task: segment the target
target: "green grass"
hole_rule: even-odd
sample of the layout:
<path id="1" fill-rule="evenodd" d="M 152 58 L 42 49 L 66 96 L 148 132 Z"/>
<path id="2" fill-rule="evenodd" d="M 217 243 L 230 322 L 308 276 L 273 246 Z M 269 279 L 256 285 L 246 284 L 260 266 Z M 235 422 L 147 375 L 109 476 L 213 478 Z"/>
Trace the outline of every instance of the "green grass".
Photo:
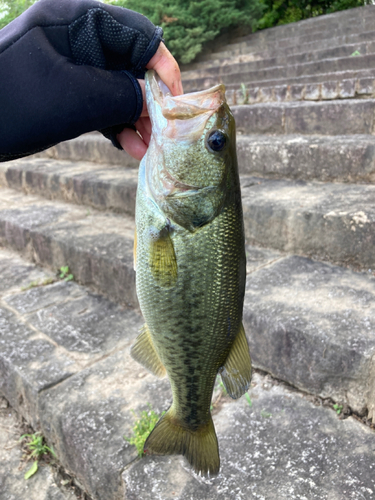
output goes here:
<path id="1" fill-rule="evenodd" d="M 23 478 L 28 479 L 37 472 L 38 468 L 38 463 L 41 458 L 46 455 L 51 455 L 54 457 L 56 457 L 55 453 L 52 447 L 49 447 L 45 444 L 44 439 L 40 432 L 37 432 L 33 434 L 25 434 L 20 437 L 19 441 L 25 441 L 24 446 L 26 456 L 28 460 L 34 460 L 32 465 L 25 474 Z"/>
<path id="2" fill-rule="evenodd" d="M 143 456 L 144 452 L 143 450 L 146 439 L 154 428 L 159 418 L 165 414 L 164 411 L 160 416 L 152 410 L 152 408 L 149 403 L 149 410 L 141 411 L 139 419 L 135 423 L 133 430 L 133 436 L 129 437 L 124 436 L 124 439 L 132 445 L 136 446 L 137 451 L 139 456 Z M 135 414 L 134 410 L 133 412 L 134 416 Z"/>

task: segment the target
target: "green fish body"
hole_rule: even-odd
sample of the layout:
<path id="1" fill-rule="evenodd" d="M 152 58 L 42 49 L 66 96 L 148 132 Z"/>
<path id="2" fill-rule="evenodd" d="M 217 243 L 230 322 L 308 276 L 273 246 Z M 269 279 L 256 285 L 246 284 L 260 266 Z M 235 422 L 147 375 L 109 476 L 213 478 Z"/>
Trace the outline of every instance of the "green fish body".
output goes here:
<path id="1" fill-rule="evenodd" d="M 236 155 L 234 119 L 225 101 L 223 84 L 202 92 L 173 97 L 154 71 L 146 73 L 146 96 L 153 132 L 148 151 L 140 165 L 136 209 L 135 261 L 137 294 L 146 324 L 131 350 L 132 357 L 158 376 L 168 375 L 173 395 L 173 404 L 159 421 L 145 443 L 145 452 L 161 454 L 184 454 L 196 472 L 213 475 L 218 473 L 220 464 L 217 440 L 210 412 L 210 406 L 216 375 L 220 373 L 228 394 L 236 399 L 247 391 L 250 383 L 251 365 L 247 341 L 242 325 L 242 316 L 246 269 L 243 223 L 240 188 Z"/>

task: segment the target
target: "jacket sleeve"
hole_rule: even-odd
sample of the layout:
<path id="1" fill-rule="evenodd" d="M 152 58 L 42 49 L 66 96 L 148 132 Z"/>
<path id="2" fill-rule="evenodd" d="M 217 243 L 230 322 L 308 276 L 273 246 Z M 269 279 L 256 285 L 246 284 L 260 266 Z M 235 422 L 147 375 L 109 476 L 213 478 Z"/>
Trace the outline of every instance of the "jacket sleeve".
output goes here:
<path id="1" fill-rule="evenodd" d="M 146 65 L 156 52 L 162 38 L 162 29 L 153 25 L 145 16 L 129 10 L 89 0 L 40 0 L 0 31 L 0 161 L 13 159 L 40 151 L 57 143 L 94 130 L 101 130 L 116 143 L 115 134 L 126 126 L 132 126 L 140 116 L 143 104 L 142 93 L 136 78 L 143 78 Z"/>

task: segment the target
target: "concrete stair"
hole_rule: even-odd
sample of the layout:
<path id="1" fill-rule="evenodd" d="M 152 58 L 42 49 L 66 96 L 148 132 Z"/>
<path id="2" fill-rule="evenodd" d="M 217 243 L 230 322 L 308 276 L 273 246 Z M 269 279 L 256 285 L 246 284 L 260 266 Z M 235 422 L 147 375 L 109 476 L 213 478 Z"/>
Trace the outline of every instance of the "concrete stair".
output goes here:
<path id="1" fill-rule="evenodd" d="M 203 88 L 208 88 L 220 81 L 226 85 L 228 92 L 228 100 L 232 104 L 287 101 L 343 99 L 374 95 L 375 46 L 375 32 L 373 28 L 375 10 L 373 6 L 368 6 L 319 17 L 319 24 L 316 18 L 258 32 L 248 35 L 214 51 L 203 55 L 194 62 L 183 67 L 183 80 L 186 91 L 193 91 Z"/>
<path id="2" fill-rule="evenodd" d="M 225 79 L 235 67 L 229 67 L 230 54 L 241 73 L 248 63 L 259 79 L 247 84 L 247 104 L 231 105 L 237 126 L 237 142 L 247 246 L 247 275 L 244 320 L 256 373 L 247 399 L 231 402 L 215 387 L 213 411 L 222 460 L 222 470 L 218 478 L 205 479 L 192 474 L 181 457 L 150 457 L 137 461 L 135 449 L 122 436 L 130 436 L 136 413 L 152 406 L 158 413 L 166 409 L 172 400 L 168 380 L 158 380 L 129 358 L 129 348 L 142 324 L 135 289 L 133 263 L 134 211 L 138 164 L 97 133 L 87 134 L 35 156 L 0 164 L 0 330 L 0 392 L 20 414 L 54 446 L 61 464 L 75 477 L 76 483 L 95 500 L 198 498 L 236 500 L 240 498 L 289 499 L 337 498 L 370 499 L 375 495 L 373 450 L 375 445 L 371 421 L 375 416 L 375 208 L 375 158 L 373 68 L 363 66 L 373 60 L 375 7 L 370 6 L 255 33 L 209 56 L 213 62 L 207 65 L 204 56 L 188 70 L 203 79 Z M 302 64 L 312 72 L 292 77 L 277 71 L 268 87 L 258 86 L 257 95 L 269 88 L 272 99 L 251 103 L 250 92 L 270 68 L 297 68 Z M 55 271 L 68 265 L 75 281 L 60 280 Z M 276 99 L 276 88 L 285 85 L 285 98 Z M 313 96 L 315 84 L 319 86 L 319 97 L 308 99 L 308 85 Z M 238 95 L 238 78 L 228 93 Z M 327 71 L 333 59 L 338 71 Z M 323 98 L 323 89 L 331 91 L 331 98 Z M 349 55 L 355 46 L 362 56 Z M 291 96 L 301 86 L 299 98 Z"/>

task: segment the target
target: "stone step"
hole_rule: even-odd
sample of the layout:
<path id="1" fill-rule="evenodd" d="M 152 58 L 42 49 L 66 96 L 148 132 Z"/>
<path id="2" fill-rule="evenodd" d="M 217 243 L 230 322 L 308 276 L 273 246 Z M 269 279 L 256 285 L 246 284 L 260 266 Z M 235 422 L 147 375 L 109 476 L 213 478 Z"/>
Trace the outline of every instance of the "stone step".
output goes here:
<path id="1" fill-rule="evenodd" d="M 237 151 L 240 174 L 274 179 L 315 180 L 327 182 L 371 183 L 375 182 L 375 136 L 369 135 L 340 136 L 266 135 L 237 135 Z M 55 199 L 88 206 L 98 209 L 134 216 L 137 179 L 137 170 L 113 166 L 71 161 L 53 160 L 46 158 L 26 158 L 0 164 L 0 185 L 30 194 L 35 194 L 51 200 Z"/>
<path id="2" fill-rule="evenodd" d="M 314 46 L 323 48 L 330 44 L 330 40 L 341 40 L 336 44 L 341 44 L 350 43 L 354 36 L 355 41 L 359 40 L 362 33 L 373 32 L 375 12 L 374 6 L 365 6 L 367 7 L 356 9 L 351 9 L 324 16 L 320 16 L 297 22 L 262 30 L 246 36 L 234 41 L 227 46 L 227 50 L 234 55 L 238 54 L 241 50 L 249 51 L 250 50 L 257 51 L 268 49 L 274 45 L 276 40 L 279 48 L 288 48 L 292 46 L 298 47 L 305 44 L 311 43 L 318 44 Z M 216 51 L 212 50 L 211 54 L 201 55 L 200 57 L 214 57 L 224 52 L 223 47 L 219 47 Z"/>
<path id="3" fill-rule="evenodd" d="M 24 434 L 30 432 L 22 421 L 22 417 L 12 408 L 8 404 L 5 398 L 0 396 L 0 493 L 2 500 L 18 499 L 37 500 L 78 500 L 79 497 L 75 495 L 72 487 L 67 480 L 68 486 L 64 485 L 65 479 L 62 475 L 57 472 L 57 468 L 42 462 L 38 466 L 38 473 L 32 477 L 32 481 L 24 479 L 25 472 L 30 468 L 31 462 L 28 463 L 23 460 L 23 451 L 21 447 L 20 437 Z"/>
<path id="4" fill-rule="evenodd" d="M 342 421 L 332 409 L 332 403 L 308 397 L 268 377 L 255 373 L 248 398 L 231 401 L 214 391 L 214 420 L 218 436 L 222 463 L 220 475 L 213 479 L 202 479 L 190 472 L 182 457 L 149 457 L 135 462 L 136 451 L 123 437 L 130 436 L 135 419 L 150 404 L 158 414 L 172 403 L 168 380 L 158 380 L 130 358 L 129 348 L 142 324 L 142 319 L 136 311 L 122 308 L 72 282 L 61 281 L 43 285 L 52 275 L 1 249 L 0 334 L 0 391 L 36 430 L 40 430 L 54 448 L 61 464 L 95 500 L 127 500 L 154 498 L 204 498 L 209 485 L 212 500 L 238 499 L 238 489 L 251 495 L 255 491 L 271 500 L 279 499 L 281 490 L 290 498 L 313 494 L 326 499 L 333 492 L 352 496 L 353 491 L 374 492 L 372 474 L 375 438 L 372 430 L 350 417 Z M 256 367 L 270 363 L 270 371 L 281 378 L 289 377 L 295 385 L 332 400 L 344 407 L 346 415 L 352 410 L 364 416 L 374 397 L 374 371 L 371 366 L 375 347 L 373 335 L 375 283 L 372 277 L 298 257 L 285 258 L 275 253 L 249 248 L 247 290 L 244 321 Z M 346 449 L 349 444 L 358 457 L 348 462 Z M 37 280 L 41 286 L 28 287 Z M 296 481 L 296 475 L 307 480 Z"/>
<path id="5" fill-rule="evenodd" d="M 264 102 L 316 101 L 329 100 L 361 98 L 373 98 L 375 94 L 375 69 L 372 76 L 368 76 L 369 71 L 365 71 L 367 76 L 361 75 L 355 78 L 345 78 L 350 75 L 348 73 L 331 75 L 329 80 L 324 81 L 325 75 L 316 75 L 312 78 L 304 78 L 292 79 L 298 83 L 284 79 L 284 83 L 272 80 L 261 82 L 257 85 L 252 84 L 231 85 L 227 87 L 226 96 L 227 101 L 230 106 L 240 104 L 256 104 Z"/>
<path id="6" fill-rule="evenodd" d="M 254 365 L 306 392 L 344 402 L 360 414 L 365 414 L 368 410 L 371 417 L 375 417 L 375 367 L 373 358 L 375 343 L 373 333 L 375 325 L 375 278 L 373 273 L 357 273 L 344 268 L 298 256 L 278 257 L 265 251 L 263 265 L 248 273 L 244 309 L 244 326 L 248 336 Z M 250 266 L 252 252 L 257 260 L 261 250 L 248 247 L 248 261 Z M 268 263 L 264 264 L 268 255 Z"/>
<path id="7" fill-rule="evenodd" d="M 272 248 L 290 253 L 310 256 L 318 259 L 362 269 L 375 269 L 375 256 L 372 250 L 375 240 L 375 209 L 374 204 L 375 186 L 368 185 L 343 184 L 261 179 L 263 178 L 242 178 L 242 191 L 245 231 L 248 243 L 257 246 Z"/>
<path id="8" fill-rule="evenodd" d="M 190 473 L 184 461 L 179 457 L 147 457 L 132 464 L 123 474 L 128 499 L 154 500 L 154 498 L 187 500 L 194 499 L 220 500 L 257 499 L 261 500 L 366 499 L 371 499 L 375 490 L 373 480 L 374 454 L 374 432 L 351 417 L 342 421 L 328 408 L 314 405 L 311 401 L 281 385 L 272 386 L 267 379 L 256 376 L 249 394 L 251 407 L 244 397 L 237 401 L 225 401 L 219 413 L 214 417 L 221 457 L 221 472 L 217 478 L 205 479 Z M 348 446 L 351 452 L 348 460 Z"/>
<path id="9" fill-rule="evenodd" d="M 371 99 L 344 100 L 311 102 L 271 103 L 263 103 L 251 105 L 238 105 L 231 108 L 236 121 L 236 128 L 238 133 L 247 134 L 258 134 L 287 135 L 291 134 L 310 135 L 338 135 L 373 134 L 374 128 L 374 118 L 375 100 Z"/>
<path id="10" fill-rule="evenodd" d="M 66 160 L 83 161 L 97 163 L 104 163 L 110 165 L 121 165 L 125 167 L 134 168 L 138 167 L 139 162 L 123 151 L 121 151 L 114 147 L 111 142 L 98 132 L 92 132 L 68 141 L 62 142 L 38 154 L 32 155 L 32 158 L 43 158 L 47 157 L 58 160 Z"/>
<path id="11" fill-rule="evenodd" d="M 374 52 L 375 31 L 370 31 L 365 33 L 363 32 L 337 37 L 331 37 L 329 41 L 329 47 L 327 47 L 327 40 L 322 41 L 318 38 L 314 41 L 303 44 L 298 44 L 294 43 L 286 47 L 279 47 L 273 40 L 270 46 L 258 51 L 255 50 L 244 42 L 235 47 L 228 45 L 219 52 L 209 53 L 204 53 L 200 56 L 197 61 L 181 66 L 183 77 L 192 71 L 230 64 L 233 62 L 242 62 L 268 59 L 276 57 L 303 62 L 335 57 L 350 56 L 357 51 L 362 55 Z"/>
<path id="12" fill-rule="evenodd" d="M 345 47 L 349 45 L 355 45 L 373 43 L 375 32 L 372 25 L 369 31 L 358 31 L 351 34 L 345 34 L 336 36 L 331 32 L 328 41 L 325 37 L 321 39 L 320 34 L 303 43 L 296 43 L 295 39 L 290 39 L 290 43 L 286 43 L 286 40 L 278 40 L 278 42 L 282 42 L 281 47 L 273 40 L 268 43 L 258 46 L 251 43 L 251 39 L 230 44 L 222 47 L 214 52 L 204 52 L 198 56 L 194 62 L 182 66 L 182 71 L 186 71 L 203 67 L 206 65 L 210 66 L 212 62 L 217 61 L 219 64 L 226 60 L 243 56 L 251 56 L 252 54 L 258 58 L 281 54 L 282 55 L 305 54 L 308 58 L 310 53 L 314 53 L 318 51 L 333 50 L 339 47 Z M 356 46 L 355 50 L 359 50 Z"/>
<path id="13" fill-rule="evenodd" d="M 2 189 L 0 193 L 0 245 L 14 249 L 29 259 L 55 271 L 63 266 L 68 266 L 76 281 L 101 292 L 117 302 L 134 307 L 138 305 L 135 290 L 135 277 L 133 267 L 134 218 L 124 214 L 104 213 L 91 208 L 61 202 L 56 200 L 51 201 L 32 195 L 25 196 L 21 193 L 8 189 Z"/>
<path id="14" fill-rule="evenodd" d="M 244 176 L 242 180 L 242 189 L 245 229 L 248 242 L 255 245 L 313 257 L 359 268 L 375 268 L 375 258 L 371 249 L 375 236 L 375 214 L 373 202 L 375 194 L 375 186 L 360 184 L 347 184 L 276 180 Z M 134 219 L 125 214 L 103 213 L 91 208 L 55 201 L 47 201 L 34 195 L 25 196 L 10 189 L 3 189 L 1 193 L 0 212 L 0 244 L 8 246 L 53 269 L 69 265 L 78 282 L 92 286 L 115 300 L 136 306 L 132 252 L 134 228 Z M 113 279 L 118 275 L 120 279 Z"/>
<path id="15" fill-rule="evenodd" d="M 244 218 L 247 241 L 258 246 L 266 246 L 291 253 L 306 254 L 359 267 L 365 266 L 374 268 L 374 257 L 371 244 L 374 237 L 374 214 L 373 201 L 375 186 L 331 185 L 295 183 L 284 181 L 267 181 L 263 179 L 247 178 L 243 184 Z M 53 270 L 68 265 L 76 280 L 104 293 L 117 302 L 137 306 L 132 258 L 132 231 L 134 222 L 120 215 L 93 213 L 86 216 L 84 208 L 56 202 L 44 202 L 34 196 L 28 196 L 23 202 L 20 195 L 9 190 L 3 190 L 1 196 L 4 206 L 0 207 L 0 243 L 16 250 Z M 332 285 L 343 291 L 348 281 L 358 281 L 357 288 L 369 291 L 374 282 L 371 271 L 368 276 L 338 268 L 331 272 L 339 278 Z M 272 251 L 254 251 L 251 247 L 248 251 L 248 270 L 250 282 L 256 271 L 281 259 L 280 255 Z M 318 263 L 317 273 L 327 273 L 326 269 L 337 268 Z M 327 321 L 327 330 L 337 336 L 337 325 Z M 363 335 L 360 324 L 353 330 L 356 336 Z M 310 324 L 309 310 L 307 307 L 304 322 Z M 268 362 L 262 365 L 262 354 L 256 364 L 264 369 Z M 308 288 L 317 291 L 317 285 L 308 283 Z M 299 383 L 290 376 L 287 381 L 295 385 Z M 303 389 L 314 392 L 309 386 L 308 380 Z M 368 314 L 360 309 L 358 317 Z M 292 295 L 297 284 L 291 283 Z M 338 394 L 341 399 L 347 387 Z M 254 337 L 249 331 L 250 343 Z M 289 267 L 286 276 L 292 275 Z M 352 373 L 349 380 L 356 378 Z M 339 276 L 344 276 L 342 284 Z M 279 372 L 274 374 L 283 378 Z M 273 372 L 273 367 L 266 370 Z"/>
<path id="16" fill-rule="evenodd" d="M 237 135 L 237 152 L 240 174 L 247 174 L 272 179 L 289 179 L 309 181 L 314 180 L 326 182 L 363 183 L 375 183 L 375 136 L 369 135 L 323 136 L 283 135 L 278 136 L 260 135 Z"/>
<path id="17" fill-rule="evenodd" d="M 340 73 L 347 72 L 347 77 L 358 77 L 358 72 L 361 72 L 360 77 L 371 76 L 371 72 L 375 67 L 375 53 L 363 56 L 336 58 L 291 65 L 276 65 L 268 67 L 256 69 L 247 69 L 246 64 L 261 65 L 261 62 L 245 63 L 231 66 L 227 68 L 213 68 L 211 74 L 207 74 L 191 78 L 187 77 L 183 78 L 183 83 L 185 92 L 195 91 L 197 89 L 209 88 L 221 82 L 227 85 L 238 85 L 242 83 L 246 85 L 250 84 L 254 85 L 266 80 L 272 80 L 280 84 L 287 80 L 293 83 L 292 79 L 303 77 L 316 77 L 318 74 L 320 81 L 330 81 L 335 73 Z M 240 66 L 244 66 L 243 70 Z"/>
<path id="18" fill-rule="evenodd" d="M 37 157 L 32 157 L 0 163 L 0 185 L 19 190 L 27 194 L 35 194 L 51 200 L 55 199 L 93 207 L 99 210 L 109 210 L 113 212 L 122 213 L 134 216 L 135 212 L 135 201 L 138 173 L 138 169 L 124 167 L 120 165 L 111 165 L 105 164 L 105 156 L 96 158 L 103 163 L 92 163 L 88 161 L 81 161 L 81 155 L 74 159 L 74 143 L 71 149 L 67 141 L 66 146 L 72 151 L 71 161 Z M 94 149 L 96 144 L 92 137 L 86 136 L 87 144 Z M 100 137 L 96 136 L 100 145 L 102 141 Z"/>
<path id="19" fill-rule="evenodd" d="M 211 60 L 210 64 L 201 65 L 195 69 L 187 70 L 183 71 L 182 76 L 184 81 L 193 79 L 213 77 L 220 78 L 232 73 L 244 73 L 248 71 L 266 69 L 274 67 L 285 67 L 299 65 L 303 68 L 306 63 L 317 63 L 322 64 L 326 61 L 332 62 L 339 64 L 339 60 L 356 57 L 373 56 L 375 53 L 375 40 L 369 42 L 364 42 L 356 44 L 349 44 L 342 46 L 327 48 L 321 50 L 288 54 L 283 49 L 279 49 L 272 52 L 264 53 L 253 53 L 237 56 L 233 56 L 223 60 Z M 375 31 L 372 36 L 375 39 Z M 349 64 L 347 69 L 351 69 Z"/>
<path id="20" fill-rule="evenodd" d="M 313 102 L 281 102 L 259 103 L 252 105 L 233 105 L 231 108 L 236 120 L 238 134 L 257 134 L 288 135 L 292 134 L 313 135 L 334 135 L 373 134 L 374 111 L 375 99 L 351 99 L 344 100 Z M 77 139 L 65 142 L 27 159 L 16 161 L 0 163 L 0 184 L 6 185 L 10 181 L 14 187 L 21 183 L 27 192 L 33 183 L 36 190 L 38 182 L 43 187 L 46 181 L 45 172 L 53 165 L 52 160 L 56 159 L 83 163 L 76 167 L 77 171 L 77 182 L 84 176 L 86 185 L 90 184 L 87 174 L 78 174 L 91 168 L 93 172 L 99 170 L 104 183 L 112 177 L 117 179 L 120 171 L 130 179 L 139 163 L 124 152 L 116 150 L 111 143 L 99 134 L 86 134 Z M 40 169 L 40 176 L 31 181 L 22 170 L 28 170 L 33 161 L 36 169 Z M 86 193 L 73 193 L 77 186 L 70 187 L 66 185 L 64 189 L 69 189 L 69 196 L 81 198 L 83 203 Z M 109 165 L 107 149 L 119 155 L 114 162 L 116 167 Z M 85 162 L 92 162 L 91 148 L 96 152 L 95 161 L 109 166 L 84 165 Z M 60 149 L 70 154 L 54 156 L 56 150 Z M 75 170 L 66 163 L 59 163 L 70 172 Z M 355 93 L 354 87 L 350 87 L 351 81 L 343 91 L 349 93 L 352 89 Z M 232 96 L 227 91 L 228 101 Z M 301 92 L 301 88 L 295 88 L 296 92 Z M 101 206 L 101 201 L 97 200 L 97 206 Z M 51 177 L 50 184 L 55 183 Z M 59 182 L 65 182 L 59 177 Z M 128 167 L 128 171 L 121 167 Z M 375 75 L 371 82 L 375 81 Z M 367 90 L 363 86 L 362 91 Z"/>

